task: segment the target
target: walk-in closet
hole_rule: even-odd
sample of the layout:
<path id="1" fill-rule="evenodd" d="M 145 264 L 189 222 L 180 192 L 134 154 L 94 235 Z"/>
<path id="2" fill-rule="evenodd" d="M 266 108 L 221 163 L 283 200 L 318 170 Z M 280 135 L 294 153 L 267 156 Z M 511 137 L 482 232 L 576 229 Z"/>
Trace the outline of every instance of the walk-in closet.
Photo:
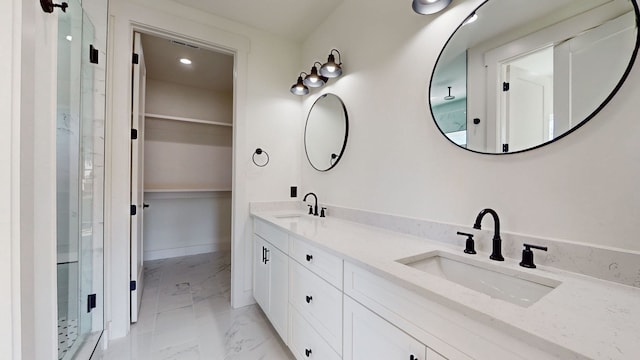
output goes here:
<path id="1" fill-rule="evenodd" d="M 146 70 L 144 136 L 144 203 L 149 206 L 144 211 L 144 260 L 151 260 L 218 251 L 230 250 L 232 156 L 233 82 L 233 56 L 200 48 L 183 42 L 142 34 L 141 40 Z"/>
<path id="2" fill-rule="evenodd" d="M 135 46 L 132 58 L 133 79 L 132 164 L 132 285 L 137 292 L 132 294 L 132 322 L 151 323 L 173 311 L 215 295 L 223 302 L 229 303 L 230 272 L 233 111 L 233 80 L 234 58 L 232 54 L 205 49 L 187 42 L 146 34 L 135 33 Z M 178 267 L 161 275 L 157 269 L 172 263 Z M 194 266 L 199 270 L 193 275 Z"/>

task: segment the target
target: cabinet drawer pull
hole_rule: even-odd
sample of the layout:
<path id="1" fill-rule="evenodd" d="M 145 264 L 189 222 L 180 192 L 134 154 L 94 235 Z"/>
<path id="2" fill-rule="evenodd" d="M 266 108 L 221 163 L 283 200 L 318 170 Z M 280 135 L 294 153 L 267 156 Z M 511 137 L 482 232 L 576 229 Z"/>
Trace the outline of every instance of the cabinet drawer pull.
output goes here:
<path id="1" fill-rule="evenodd" d="M 313 257 L 312 255 L 308 254 L 306 255 L 306 259 L 308 262 L 312 261 Z"/>
<path id="2" fill-rule="evenodd" d="M 270 261 L 269 256 L 269 254 L 270 250 L 266 248 L 265 249 L 265 264 L 269 262 Z"/>
<path id="3" fill-rule="evenodd" d="M 306 299 L 306 301 L 309 305 L 313 299 L 313 298 L 312 296 L 308 296 L 307 294 Z"/>
<path id="4" fill-rule="evenodd" d="M 310 349 L 305 349 L 305 353 L 306 357 L 310 357 L 311 353 L 312 355 L 312 350 Z"/>

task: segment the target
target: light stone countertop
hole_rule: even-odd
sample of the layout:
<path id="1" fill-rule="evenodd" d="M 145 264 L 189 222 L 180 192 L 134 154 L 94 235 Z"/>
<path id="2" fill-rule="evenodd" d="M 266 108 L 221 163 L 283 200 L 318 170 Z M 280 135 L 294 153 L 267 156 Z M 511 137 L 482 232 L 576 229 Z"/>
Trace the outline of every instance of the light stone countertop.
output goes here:
<path id="1" fill-rule="evenodd" d="M 523 333 L 541 339 L 543 343 L 555 344 L 585 358 L 596 359 L 640 359 L 640 289 L 543 266 L 533 269 L 526 269 L 518 265 L 520 259 L 507 259 L 500 263 L 489 260 L 489 254 L 479 253 L 470 259 L 494 265 L 498 264 L 507 273 L 517 273 L 525 277 L 529 274 L 561 282 L 556 288 L 529 307 L 522 307 L 472 290 L 397 262 L 397 260 L 436 251 L 466 256 L 461 250 L 443 243 L 331 217 L 321 218 L 291 211 L 252 211 L 253 216 L 273 224 L 294 235 L 394 283 L 481 321 L 489 321 L 494 326 L 501 324 L 500 330 Z M 296 219 L 283 217 L 289 215 L 302 215 Z"/>

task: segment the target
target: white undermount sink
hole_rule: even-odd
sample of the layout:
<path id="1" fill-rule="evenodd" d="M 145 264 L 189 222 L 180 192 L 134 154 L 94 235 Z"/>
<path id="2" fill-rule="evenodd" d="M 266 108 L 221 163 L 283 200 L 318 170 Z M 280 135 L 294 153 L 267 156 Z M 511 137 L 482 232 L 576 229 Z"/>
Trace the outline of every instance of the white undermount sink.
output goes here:
<path id="1" fill-rule="evenodd" d="M 528 269 L 521 272 L 503 266 L 490 264 L 466 257 L 439 251 L 434 251 L 396 261 L 416 269 L 452 282 L 465 287 L 485 294 L 493 298 L 501 299 L 526 308 L 539 300 L 560 285 L 559 281 L 547 278 L 531 273 L 537 271 Z"/>
<path id="2" fill-rule="evenodd" d="M 278 215 L 274 216 L 275 218 L 286 221 L 291 221 L 300 219 L 303 216 L 300 214 L 289 214 L 287 215 Z"/>
<path id="3" fill-rule="evenodd" d="M 287 214 L 275 215 L 276 220 L 280 221 L 280 222 L 285 224 L 289 227 L 297 225 L 303 217 L 303 215 L 299 213 L 295 213 L 291 214 Z"/>

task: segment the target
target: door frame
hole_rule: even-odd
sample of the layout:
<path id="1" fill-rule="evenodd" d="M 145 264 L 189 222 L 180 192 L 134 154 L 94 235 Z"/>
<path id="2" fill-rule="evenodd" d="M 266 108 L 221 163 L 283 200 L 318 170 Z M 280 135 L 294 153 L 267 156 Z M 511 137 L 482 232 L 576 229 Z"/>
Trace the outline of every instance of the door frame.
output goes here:
<path id="1" fill-rule="evenodd" d="M 206 24 L 160 11 L 138 4 L 123 2 L 112 2 L 110 6 L 109 33 L 110 54 L 108 64 L 107 95 L 107 129 L 105 170 L 109 183 L 106 188 L 105 233 L 109 246 L 104 249 L 108 268 L 105 273 L 106 301 L 105 327 L 109 339 L 126 336 L 130 328 L 130 293 L 129 288 L 130 230 L 129 201 L 130 193 L 130 168 L 131 60 L 133 45 L 133 33 L 137 32 L 184 41 L 210 50 L 232 54 L 234 58 L 232 192 L 231 267 L 231 305 L 235 308 L 255 303 L 252 296 L 251 260 L 252 252 L 251 241 L 246 236 L 250 233 L 249 210 L 247 191 L 247 178 L 237 174 L 246 174 L 249 164 L 242 150 L 247 148 L 246 114 L 248 66 L 250 42 L 246 37 L 219 29 Z"/>
<path id="2" fill-rule="evenodd" d="M 609 3 L 578 15 L 566 21 L 551 25 L 520 38 L 515 39 L 495 48 L 488 50 L 484 53 L 484 65 L 486 69 L 486 81 L 484 85 L 486 96 L 486 119 L 497 119 L 500 111 L 500 95 L 502 90 L 501 75 L 501 64 L 512 58 L 532 52 L 554 43 L 559 39 L 565 39 L 597 26 L 610 18 L 612 14 L 616 14 L 619 8 L 617 3 Z M 501 139 L 500 126 L 494 121 L 488 121 L 486 125 L 486 143 L 488 152 L 501 152 Z"/>

